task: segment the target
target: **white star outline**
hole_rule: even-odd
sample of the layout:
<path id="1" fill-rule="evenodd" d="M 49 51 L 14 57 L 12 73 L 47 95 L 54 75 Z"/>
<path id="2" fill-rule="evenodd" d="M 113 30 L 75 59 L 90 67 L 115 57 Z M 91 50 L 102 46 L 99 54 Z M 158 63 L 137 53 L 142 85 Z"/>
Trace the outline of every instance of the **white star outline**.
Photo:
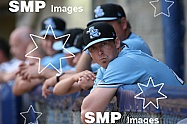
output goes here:
<path id="1" fill-rule="evenodd" d="M 162 83 L 155 85 L 154 84 L 152 77 L 150 77 L 148 81 L 147 85 L 146 85 L 139 83 L 137 84 L 139 87 L 141 91 L 140 93 L 133 97 L 136 99 L 143 99 L 143 109 L 144 109 L 150 104 L 152 104 L 157 110 L 159 108 L 158 101 L 160 99 L 166 99 L 167 97 L 167 96 L 160 92 L 160 91 L 164 85 L 164 83 Z M 158 93 L 162 95 L 163 97 L 156 98 L 156 104 L 158 105 L 155 105 L 152 101 L 148 101 L 150 102 L 146 105 L 145 104 L 145 98 L 143 97 L 139 97 L 139 94 L 140 96 L 143 92 L 143 91 L 140 85 L 145 86 L 143 87 L 148 87 L 150 83 L 151 82 L 153 86 L 153 87 L 157 87 L 160 86 L 160 90 L 159 88 Z"/>
<path id="2" fill-rule="evenodd" d="M 20 114 L 25 120 L 24 119 L 24 124 L 26 124 L 26 117 L 22 114 L 29 113 L 29 112 L 32 107 L 32 111 L 35 113 L 39 114 L 36 119 L 36 122 L 35 123 L 29 122 L 29 124 L 38 124 L 38 118 L 43 114 L 40 112 L 36 112 L 31 104 L 30 106 L 26 112 L 21 112 Z"/>
<path id="3" fill-rule="evenodd" d="M 34 59 L 38 59 L 39 61 L 38 71 L 39 75 L 41 73 L 50 65 L 59 73 L 62 73 L 63 69 L 62 71 L 62 65 L 61 60 L 63 59 L 75 57 L 75 55 L 69 51 L 64 47 L 70 37 L 70 34 L 63 35 L 59 37 L 56 37 L 52 27 L 53 26 L 49 25 L 45 34 L 44 37 L 39 36 L 34 34 L 30 34 L 30 36 L 35 46 L 35 48 L 26 54 L 25 57 L 31 58 Z M 64 37 L 67 37 L 62 47 L 62 50 L 66 50 L 69 54 L 71 54 L 70 56 L 64 57 L 59 58 L 60 64 L 60 69 L 57 69 L 52 63 L 48 63 L 47 67 L 46 65 L 41 71 L 40 63 L 41 65 L 41 58 L 39 57 L 29 56 L 29 54 L 36 50 L 37 48 L 38 50 L 38 46 L 35 41 L 33 37 L 39 38 L 41 39 L 45 39 L 47 35 L 49 29 L 51 29 L 52 32 L 54 37 L 56 40 Z"/>
<path id="4" fill-rule="evenodd" d="M 168 2 L 166 3 L 170 2 L 171 4 L 171 5 L 167 7 L 168 14 L 165 13 L 161 11 L 160 13 L 156 14 L 156 9 L 158 8 L 154 7 L 156 6 L 152 4 L 155 2 L 159 2 L 161 0 L 157 0 L 155 1 L 150 1 L 149 3 L 153 6 L 155 10 L 154 11 L 154 17 L 158 17 L 157 16 L 162 14 L 168 17 L 170 17 L 170 13 L 169 9 L 174 3 L 174 1 L 165 0 L 165 2 Z"/>

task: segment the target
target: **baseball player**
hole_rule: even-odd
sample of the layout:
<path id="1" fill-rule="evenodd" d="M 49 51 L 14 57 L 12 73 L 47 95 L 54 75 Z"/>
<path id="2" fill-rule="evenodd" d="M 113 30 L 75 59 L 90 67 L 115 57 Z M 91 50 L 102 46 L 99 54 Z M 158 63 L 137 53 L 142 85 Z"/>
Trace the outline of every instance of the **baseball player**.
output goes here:
<path id="1" fill-rule="evenodd" d="M 92 20 L 88 22 L 87 26 L 95 22 L 106 22 L 112 25 L 117 35 L 120 40 L 121 41 L 127 45 L 130 49 L 140 50 L 152 56 L 150 49 L 146 43 L 142 38 L 131 31 L 131 26 L 129 21 L 127 20 L 126 15 L 123 9 L 120 5 L 109 3 L 108 4 L 104 4 L 97 6 L 95 10 L 94 9 L 95 16 L 96 17 Z"/>
<path id="2" fill-rule="evenodd" d="M 142 38 L 131 31 L 131 26 L 129 21 L 127 20 L 126 15 L 123 9 L 120 5 L 109 3 L 105 4 L 104 4 L 97 6 L 95 10 L 94 9 L 95 18 L 92 20 L 88 22 L 87 26 L 95 22 L 106 22 L 110 24 L 114 27 L 116 34 L 120 40 L 121 41 L 127 45 L 130 49 L 135 50 L 140 50 L 152 56 L 151 50 L 147 44 Z M 84 51 L 77 65 L 76 71 L 78 72 L 88 69 L 86 70 L 91 70 L 90 65 L 92 59 L 91 58 L 88 51 L 85 52 Z"/>
<path id="3" fill-rule="evenodd" d="M 85 112 L 103 112 L 117 91 L 118 87 L 125 85 L 132 85 L 138 83 L 147 84 L 150 77 L 152 77 L 155 85 L 158 84 L 163 83 L 170 86 L 181 86 L 181 81 L 177 75 L 167 66 L 163 63 L 147 54 L 139 50 L 130 50 L 124 43 L 124 46 L 116 35 L 114 28 L 110 25 L 104 22 L 98 22 L 94 23 L 85 29 L 83 33 L 83 38 L 86 46 L 83 50 L 89 50 L 90 54 L 94 61 L 98 63 L 102 67 L 98 70 L 96 78 L 94 82 L 94 86 L 91 92 L 84 100 L 82 104 L 81 112 L 82 120 L 85 124 Z M 164 90 L 164 86 L 163 88 L 162 90 Z"/>
<path id="4" fill-rule="evenodd" d="M 54 67 L 57 69 L 60 69 L 60 63 L 59 59 L 65 56 L 64 55 L 61 51 L 62 50 L 54 50 L 53 48 L 53 44 L 59 40 L 62 40 L 59 37 L 63 36 L 66 25 L 66 23 L 62 19 L 55 17 L 47 17 L 42 21 L 40 35 L 46 39 L 42 39 L 42 42 L 41 42 L 43 49 L 47 55 L 41 59 L 41 65 L 38 65 L 38 63 L 33 63 L 29 65 L 26 65 L 24 62 L 21 66 L 20 64 L 20 73 L 23 77 L 25 79 L 29 80 L 33 78 L 43 78 L 43 77 L 47 78 L 51 77 L 56 74 L 56 70 L 55 72 Z M 39 74 L 38 73 L 37 68 L 38 70 L 38 66 L 42 66 L 40 67 L 43 68 L 47 67 L 46 69 Z M 67 66 L 67 61 L 64 59 L 62 59 L 61 61 L 62 69 L 66 64 Z M 52 65 L 54 66 L 49 66 L 49 62 Z M 48 27 L 51 26 L 52 28 Z M 40 45 L 39 47 L 41 47 Z"/>

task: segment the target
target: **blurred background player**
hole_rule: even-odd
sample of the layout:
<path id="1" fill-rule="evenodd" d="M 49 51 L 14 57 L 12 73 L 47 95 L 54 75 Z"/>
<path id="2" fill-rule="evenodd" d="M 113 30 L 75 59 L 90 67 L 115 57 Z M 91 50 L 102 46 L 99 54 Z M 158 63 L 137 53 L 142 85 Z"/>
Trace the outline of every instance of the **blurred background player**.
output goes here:
<path id="1" fill-rule="evenodd" d="M 83 29 L 77 28 L 72 28 L 74 29 L 69 29 L 64 32 L 65 35 L 70 34 L 70 36 L 65 44 L 65 40 L 67 39 L 63 38 L 62 41 L 56 42 L 53 46 L 54 49 L 59 50 L 63 50 L 63 52 L 68 63 L 63 69 L 63 71 L 71 70 L 75 70 L 76 65 L 82 53 L 83 47 L 84 47 L 83 44 L 84 44 L 83 41 L 81 41 Z M 64 41 L 64 45 L 63 47 L 63 43 Z M 71 56 L 73 55 L 74 57 Z"/>
<path id="2" fill-rule="evenodd" d="M 14 94 L 17 96 L 19 96 L 23 94 L 31 91 L 32 89 L 40 84 L 41 84 L 41 82 L 45 80 L 36 78 L 34 78 L 29 81 L 22 78 L 22 77 L 19 73 L 16 75 L 15 82 L 15 83 L 12 89 Z M 45 56 L 45 54 L 43 50 L 43 49 L 40 48 L 42 47 L 39 48 L 40 50 L 36 50 L 31 53 L 30 56 L 37 56 L 43 58 L 41 57 Z M 27 48 L 26 52 L 28 53 L 29 52 L 35 48 L 35 45 L 32 43 L 30 43 Z M 26 61 L 28 63 L 36 63 L 39 61 L 36 59 L 28 58 L 27 56 Z M 38 43 L 36 44 L 41 44 L 41 41 L 37 42 L 39 41 L 35 41 Z"/>
<path id="3" fill-rule="evenodd" d="M 83 29 L 77 28 L 72 28 L 74 29 L 69 29 L 64 32 L 64 36 L 65 35 L 69 34 L 70 36 L 66 43 L 64 37 L 61 41 L 54 43 L 53 48 L 57 50 L 62 50 L 65 55 L 68 65 L 64 67 L 63 68 L 63 72 L 59 74 L 53 76 L 53 77 L 46 79 L 42 87 L 42 95 L 49 100 L 50 100 L 49 103 L 52 107 L 53 105 L 53 111 L 54 113 L 58 113 L 58 117 L 59 115 L 61 119 L 59 120 L 60 122 L 67 121 L 68 123 L 72 123 L 74 114 L 78 114 L 76 112 L 72 112 L 73 108 L 74 101 L 78 99 L 79 99 L 80 93 L 76 93 L 68 95 L 60 96 L 53 95 L 52 90 L 54 88 L 52 88 L 60 79 L 60 77 L 65 79 L 66 78 L 75 73 L 75 70 L 76 64 L 79 59 L 81 54 L 84 47 L 84 43 L 82 39 L 82 35 Z M 55 118 L 57 117 L 53 114 L 50 114 Z M 60 110 L 59 111 L 59 106 L 62 109 Z M 68 114 L 68 118 L 67 116 L 63 114 Z M 79 122 L 81 122 L 80 118 L 79 117 Z M 61 45 L 63 45 L 62 42 L 64 42 L 64 46 Z M 78 113 L 80 117 L 80 113 L 78 111 Z M 64 47 L 63 49 L 61 48 Z"/>
<path id="4" fill-rule="evenodd" d="M 70 34 L 70 38 L 69 39 L 65 45 L 63 51 L 63 52 L 67 58 L 66 59 L 68 63 L 68 65 L 64 68 L 63 69 L 63 73 L 62 73 L 59 75 L 54 75 L 54 76 L 50 78 L 45 81 L 43 86 L 42 89 L 42 94 L 46 99 L 48 94 L 51 94 L 51 90 L 47 89 L 51 86 L 53 86 L 59 81 L 63 78 L 64 79 L 76 73 L 75 70 L 76 64 L 78 61 L 82 53 L 83 47 L 84 49 L 84 44 L 82 36 L 83 29 L 80 29 L 76 28 L 74 29 L 70 29 L 65 32 L 65 34 Z M 53 48 L 62 50 L 62 45 L 59 41 L 56 45 L 55 43 Z M 75 57 L 67 57 L 71 55 L 72 56 L 73 53 Z M 58 77 L 58 81 L 57 80 Z"/>
<path id="5" fill-rule="evenodd" d="M 47 78 L 52 76 L 56 74 L 57 71 L 55 70 L 62 68 L 67 65 L 67 61 L 64 59 L 61 60 L 61 68 L 60 65 L 60 58 L 63 58 L 64 56 L 64 55 L 61 50 L 54 50 L 52 46 L 53 46 L 54 43 L 62 39 L 66 25 L 66 24 L 62 19 L 55 17 L 50 17 L 46 18 L 42 21 L 40 35 L 45 38 L 41 40 L 41 42 L 42 46 L 38 46 L 38 47 L 42 47 L 44 51 L 47 54 L 41 60 L 41 61 L 40 65 L 38 64 L 40 63 L 31 63 L 28 65 L 24 63 L 23 62 L 20 66 L 20 73 L 24 79 L 31 80 L 29 79 L 36 78 L 43 78 L 43 77 Z M 38 67 L 39 65 L 40 67 L 40 71 L 41 73 L 39 75 L 38 71 Z M 41 71 L 41 70 L 45 68 L 45 70 Z M 49 27 L 51 26 L 52 28 Z M 51 66 L 52 65 L 54 66 Z M 49 72 L 51 73 L 48 73 Z"/>
<path id="6" fill-rule="evenodd" d="M 16 72 L 18 71 L 18 67 L 21 62 L 26 60 L 25 59 L 26 49 L 29 43 L 33 42 L 32 41 L 30 37 L 30 33 L 32 33 L 32 29 L 26 26 L 22 26 L 14 29 L 11 33 L 9 39 L 10 48 L 10 52 L 12 55 L 12 59 L 1 65 L 1 66 L 3 69 L 3 73 L 4 74 L 0 75 L 7 79 L 5 80 L 3 80 L 7 83 L 2 85 L 3 88 L 1 94 L 2 98 L 1 103 L 2 101 L 2 111 L 3 115 L 2 119 L 2 123 L 12 123 L 12 124 L 17 123 L 21 123 L 25 120 L 19 115 L 20 112 L 29 106 L 29 99 L 26 94 L 22 96 L 16 98 L 12 92 L 12 87 L 14 84 L 14 80 L 16 76 Z M 9 115 L 10 118 L 6 118 L 8 117 L 5 115 Z M 8 78 L 6 78 L 7 76 L 8 75 L 9 75 Z M 28 119 L 29 120 L 30 120 L 29 116 Z"/>
<path id="7" fill-rule="evenodd" d="M 43 49 L 46 54 L 46 56 L 41 56 L 43 55 L 38 56 L 34 56 L 30 55 L 33 51 L 31 53 L 27 54 L 28 56 L 37 57 L 41 58 L 41 63 L 37 62 L 33 62 L 28 64 L 28 62 L 24 62 L 20 64 L 17 78 L 16 83 L 17 83 L 13 89 L 13 90 L 16 95 L 20 95 L 29 91 L 33 91 L 31 92 L 34 93 L 34 95 L 30 94 L 31 98 L 36 100 L 35 105 L 38 105 L 40 110 L 42 107 L 46 107 L 46 105 L 42 106 L 40 103 L 42 99 L 40 99 L 41 93 L 41 89 L 43 81 L 47 78 L 54 74 L 54 76 L 57 72 L 58 71 L 54 69 L 58 69 L 62 68 L 59 66 L 66 66 L 67 62 L 65 59 L 62 59 L 60 65 L 60 58 L 65 56 L 64 55 L 61 50 L 54 50 L 52 46 L 53 46 L 54 42 L 60 41 L 63 36 L 66 25 L 65 21 L 57 17 L 47 17 L 42 21 L 41 26 L 40 36 L 44 38 L 39 39 L 39 37 L 37 40 L 40 40 L 41 44 L 37 44 L 39 48 L 35 50 L 40 54 L 39 50 Z M 39 75 L 38 70 L 38 69 L 39 65 L 41 69 L 45 69 Z M 30 83 L 29 85 L 22 86 L 20 87 L 21 83 L 22 84 L 26 84 Z M 35 41 L 37 37 L 32 36 L 32 37 Z M 45 108 L 51 111 L 53 111 L 49 108 Z M 34 98 L 39 98 L 38 101 Z M 49 120 L 51 119 L 49 115 Z M 31 83 L 32 82 L 33 82 L 35 83 Z"/>

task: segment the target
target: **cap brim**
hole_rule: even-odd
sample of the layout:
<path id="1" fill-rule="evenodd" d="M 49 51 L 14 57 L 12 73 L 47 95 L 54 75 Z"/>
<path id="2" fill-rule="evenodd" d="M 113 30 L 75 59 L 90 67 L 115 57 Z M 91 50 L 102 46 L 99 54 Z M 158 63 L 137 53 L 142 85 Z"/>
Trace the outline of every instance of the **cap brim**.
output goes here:
<path id="1" fill-rule="evenodd" d="M 118 18 L 116 17 L 102 17 L 104 18 L 100 18 L 94 19 L 88 22 L 87 25 L 88 26 L 95 22 L 104 21 L 109 21 L 116 20 Z"/>
<path id="2" fill-rule="evenodd" d="M 63 32 L 58 30 L 53 30 L 54 31 L 54 35 L 52 31 L 52 30 L 48 30 L 48 33 L 47 30 L 42 30 L 40 33 L 41 36 L 47 35 L 54 36 L 55 35 L 57 37 L 63 36 Z"/>
<path id="3" fill-rule="evenodd" d="M 65 53 L 65 54 L 69 54 L 70 51 L 71 53 L 75 54 L 75 53 L 78 53 L 81 52 L 81 50 L 73 46 L 72 47 L 69 47 L 63 50 L 63 53 Z M 69 51 L 69 52 L 68 52 Z"/>
<path id="4" fill-rule="evenodd" d="M 62 41 L 56 41 L 57 42 L 54 42 L 52 47 L 54 48 L 52 49 L 59 51 L 57 50 L 62 50 L 63 48 L 62 49 L 63 43 Z"/>
<path id="5" fill-rule="evenodd" d="M 95 40 L 89 43 L 83 50 L 84 51 L 93 45 L 100 42 L 114 39 L 115 38 L 101 38 L 96 40 Z"/>

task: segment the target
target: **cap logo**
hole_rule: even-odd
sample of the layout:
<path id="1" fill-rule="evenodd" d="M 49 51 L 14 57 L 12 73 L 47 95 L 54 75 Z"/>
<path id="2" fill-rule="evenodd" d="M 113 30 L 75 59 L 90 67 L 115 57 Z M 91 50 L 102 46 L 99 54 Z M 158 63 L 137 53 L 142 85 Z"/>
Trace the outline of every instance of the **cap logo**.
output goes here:
<path id="1" fill-rule="evenodd" d="M 94 29 L 94 26 L 90 27 L 88 31 L 85 33 L 90 34 L 90 39 L 92 39 L 96 37 L 99 37 L 101 34 L 98 29 Z"/>
<path id="2" fill-rule="evenodd" d="M 121 18 L 122 14 L 118 12 L 117 14 L 119 18 L 120 16 Z"/>
<path id="3" fill-rule="evenodd" d="M 115 36 L 115 34 L 116 33 L 112 32 L 112 35 Z"/>
<path id="4" fill-rule="evenodd" d="M 55 22 L 54 22 L 52 18 L 48 18 L 48 19 L 44 21 L 45 26 L 46 30 L 50 24 L 52 27 L 52 28 L 56 28 Z"/>
<path id="5" fill-rule="evenodd" d="M 95 14 L 95 18 L 100 17 L 104 15 L 103 8 L 102 10 L 101 6 L 97 6 L 95 10 L 94 9 Z"/>
<path id="6" fill-rule="evenodd" d="M 66 46 L 67 48 L 71 46 L 69 43 L 66 43 Z"/>
<path id="7" fill-rule="evenodd" d="M 82 45 L 82 49 L 86 48 L 85 47 L 85 45 Z"/>

